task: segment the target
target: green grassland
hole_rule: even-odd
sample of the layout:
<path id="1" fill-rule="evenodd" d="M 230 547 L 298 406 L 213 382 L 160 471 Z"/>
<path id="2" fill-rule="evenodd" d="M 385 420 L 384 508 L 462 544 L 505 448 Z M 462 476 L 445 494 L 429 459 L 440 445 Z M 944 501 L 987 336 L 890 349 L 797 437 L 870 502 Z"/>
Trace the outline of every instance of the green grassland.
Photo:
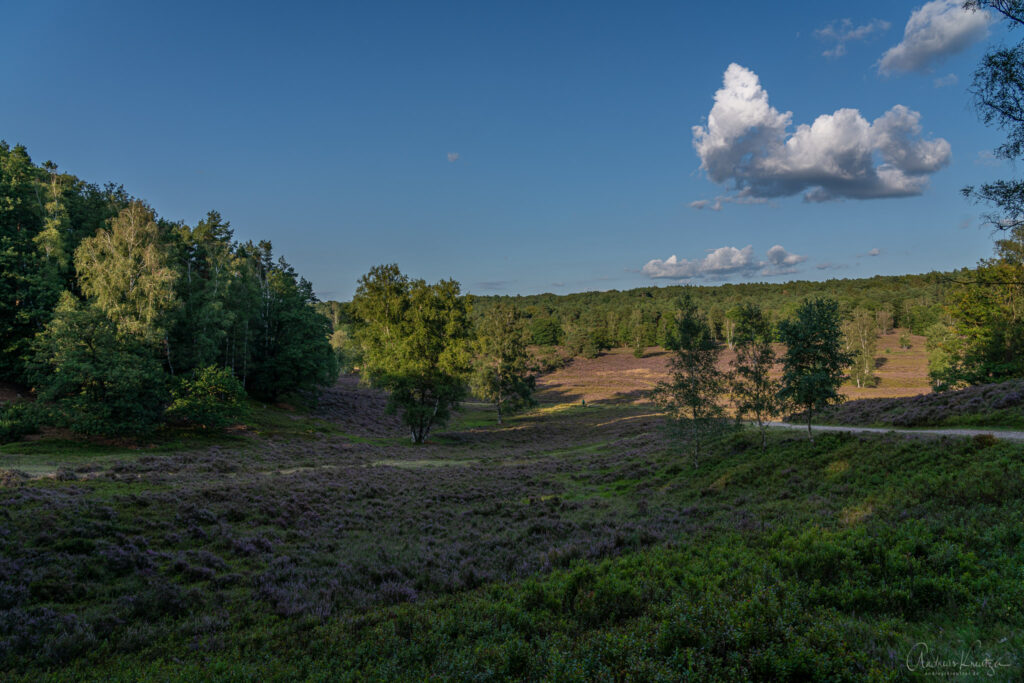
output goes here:
<path id="1" fill-rule="evenodd" d="M 472 404 L 427 446 L 412 446 L 402 431 L 367 431 L 298 409 L 262 408 L 248 431 L 194 442 L 181 434 L 131 448 L 44 440 L 3 446 L 0 468 L 26 471 L 32 478 L 6 474 L 0 493 L 0 677 L 9 680 L 893 680 L 913 680 L 925 672 L 917 658 L 924 643 L 932 659 L 975 662 L 958 680 L 1011 680 L 1024 674 L 1024 446 L 991 439 L 918 440 L 889 435 L 824 434 L 810 444 L 800 432 L 771 433 L 766 451 L 753 431 L 737 430 L 711 442 L 695 467 L 648 406 L 624 405 L 546 406 L 496 425 L 488 409 Z"/>

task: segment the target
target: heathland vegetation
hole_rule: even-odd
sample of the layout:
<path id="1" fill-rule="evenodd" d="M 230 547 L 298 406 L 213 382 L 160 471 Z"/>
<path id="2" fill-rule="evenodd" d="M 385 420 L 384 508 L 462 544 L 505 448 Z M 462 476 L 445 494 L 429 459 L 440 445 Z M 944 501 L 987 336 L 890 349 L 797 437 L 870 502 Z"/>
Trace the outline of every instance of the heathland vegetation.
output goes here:
<path id="1" fill-rule="evenodd" d="M 663 288 L 522 297 L 469 297 L 453 279 L 430 284 L 382 264 L 361 277 L 352 302 L 317 302 L 312 287 L 264 242 L 240 241 L 216 211 L 194 226 L 167 221 L 119 186 L 96 186 L 30 159 L 25 148 L 0 144 L 0 678 L 7 680 L 904 680 L 929 674 L 1019 681 L 1024 675 L 1024 450 L 997 432 L 976 437 L 800 432 L 764 429 L 769 420 L 799 410 L 807 422 L 895 426 L 1024 426 L 1024 182 L 1002 181 L 964 192 L 994 207 L 995 257 L 960 272 L 851 280 Z M 1009 133 L 1000 155 L 1014 160 L 1024 151 L 1024 48 L 995 49 L 980 66 L 973 85 L 980 114 Z M 928 352 L 907 394 L 930 382 L 934 394 L 842 402 L 844 394 L 869 391 L 886 374 L 888 361 Z M 1014 22 L 1024 23 L 1018 3 L 979 2 Z"/>

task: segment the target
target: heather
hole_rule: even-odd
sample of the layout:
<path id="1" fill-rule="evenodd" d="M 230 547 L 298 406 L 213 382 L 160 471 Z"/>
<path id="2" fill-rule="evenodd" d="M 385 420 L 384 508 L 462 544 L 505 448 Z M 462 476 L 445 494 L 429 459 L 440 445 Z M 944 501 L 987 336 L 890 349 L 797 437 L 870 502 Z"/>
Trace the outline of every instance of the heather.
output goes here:
<path id="1" fill-rule="evenodd" d="M 426 445 L 412 446 L 398 417 L 380 418 L 384 397 L 345 378 L 311 410 L 262 408 L 245 434 L 178 445 L 48 447 L 46 441 L 3 446 L 0 501 L 0 672 L 13 679 L 310 679 L 335 680 L 509 679 L 898 680 L 909 675 L 902 661 L 915 641 L 926 640 L 941 651 L 978 640 L 1019 674 L 1022 647 L 1024 470 L 1020 446 L 989 439 L 906 440 L 897 436 L 822 435 L 812 445 L 800 433 L 771 433 L 764 453 L 756 432 L 738 431 L 706 442 L 696 468 L 650 406 L 548 404 L 497 424 L 495 412 L 468 405 Z"/>
<path id="2" fill-rule="evenodd" d="M 942 426 L 1016 427 L 1024 427 L 1024 380 L 1011 380 L 998 383 L 977 385 L 958 390 L 938 392 L 909 397 L 863 399 L 851 401 L 829 408 L 817 416 L 824 423 L 871 426 L 919 427 Z"/>

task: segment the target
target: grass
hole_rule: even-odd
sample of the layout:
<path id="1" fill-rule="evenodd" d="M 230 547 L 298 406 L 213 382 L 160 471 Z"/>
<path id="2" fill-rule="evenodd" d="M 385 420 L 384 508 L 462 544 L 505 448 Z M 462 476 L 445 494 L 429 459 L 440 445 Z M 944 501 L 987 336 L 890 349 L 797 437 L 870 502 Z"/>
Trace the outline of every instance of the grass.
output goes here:
<path id="1" fill-rule="evenodd" d="M 381 419 L 372 397 L 344 384 L 312 414 L 270 407 L 271 428 L 239 438 L 144 452 L 84 445 L 64 464 L 69 478 L 5 479 L 0 487 L 0 678 L 7 680 L 743 680 L 912 680 L 908 659 L 920 642 L 944 660 L 957 660 L 974 643 L 997 664 L 995 681 L 1021 677 L 1024 648 L 1024 446 L 971 439 L 915 440 L 893 435 L 820 434 L 812 445 L 802 433 L 772 432 L 765 452 L 751 429 L 712 439 L 695 468 L 649 407 L 627 404 L 549 405 L 496 424 L 487 409 L 472 405 L 429 445 L 410 447 L 400 424 Z M 19 454 L 25 467 L 52 457 L 55 446 Z"/>

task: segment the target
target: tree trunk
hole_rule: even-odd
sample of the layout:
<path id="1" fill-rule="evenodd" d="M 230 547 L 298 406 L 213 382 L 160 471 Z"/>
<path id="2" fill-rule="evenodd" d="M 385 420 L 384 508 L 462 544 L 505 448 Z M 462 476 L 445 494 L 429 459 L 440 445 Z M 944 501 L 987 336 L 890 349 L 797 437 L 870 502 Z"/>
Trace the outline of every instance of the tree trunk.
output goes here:
<path id="1" fill-rule="evenodd" d="M 813 406 L 809 405 L 808 408 L 808 423 L 807 421 L 808 432 L 810 443 L 814 441 L 813 437 L 812 426 L 811 428 L 812 422 Z"/>

